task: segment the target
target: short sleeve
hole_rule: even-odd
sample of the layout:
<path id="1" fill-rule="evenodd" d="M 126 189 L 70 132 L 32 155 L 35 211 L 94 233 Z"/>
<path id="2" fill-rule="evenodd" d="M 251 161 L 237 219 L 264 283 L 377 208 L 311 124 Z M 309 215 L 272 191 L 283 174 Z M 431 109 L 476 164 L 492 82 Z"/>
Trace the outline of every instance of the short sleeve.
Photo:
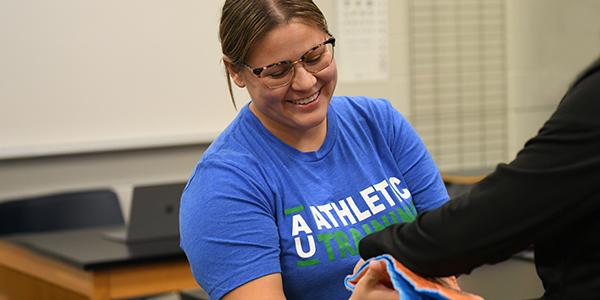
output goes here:
<path id="1" fill-rule="evenodd" d="M 181 245 L 190 262 L 193 274 L 200 285 L 208 292 L 212 299 L 219 299 L 228 292 L 247 282 L 271 273 L 281 272 L 279 257 L 279 237 L 272 205 L 268 202 L 269 196 L 257 172 L 252 163 L 247 161 L 235 163 L 222 155 L 217 158 L 202 158 L 182 195 L 180 217 Z"/>
<path id="2" fill-rule="evenodd" d="M 429 210 L 439 207 L 449 200 L 449 197 L 438 168 L 422 140 L 409 122 L 405 119 L 403 115 L 394 108 L 387 101 L 389 118 L 392 120 L 393 128 L 389 137 L 391 146 L 391 150 L 412 194 L 414 204 L 418 212 Z"/>

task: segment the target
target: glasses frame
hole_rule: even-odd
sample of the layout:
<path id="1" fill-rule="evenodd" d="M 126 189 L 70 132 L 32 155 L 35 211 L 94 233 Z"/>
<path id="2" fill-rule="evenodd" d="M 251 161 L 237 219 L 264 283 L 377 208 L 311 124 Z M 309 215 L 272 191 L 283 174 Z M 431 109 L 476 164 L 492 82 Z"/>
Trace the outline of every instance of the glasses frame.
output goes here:
<path id="1" fill-rule="evenodd" d="M 266 66 L 258 68 L 253 68 L 243 62 L 241 63 L 260 79 L 264 86 L 270 89 L 275 89 L 286 86 L 292 82 L 294 78 L 295 74 L 295 65 L 302 62 L 305 70 L 313 74 L 315 74 L 325 69 L 330 66 L 334 58 L 333 48 L 335 47 L 336 38 L 331 34 L 327 33 L 330 37 L 325 41 L 317 45 L 306 52 L 299 60 L 293 61 L 283 61 Z M 261 73 L 265 70 L 271 67 L 280 65 L 282 64 L 291 64 L 292 75 L 289 81 L 283 84 L 273 87 L 268 86 L 263 80 Z M 330 62 L 322 69 L 318 71 L 312 71 L 308 69 L 305 64 L 304 59 L 311 53 L 317 49 L 326 45 L 331 43 L 332 47 L 332 58 Z"/>

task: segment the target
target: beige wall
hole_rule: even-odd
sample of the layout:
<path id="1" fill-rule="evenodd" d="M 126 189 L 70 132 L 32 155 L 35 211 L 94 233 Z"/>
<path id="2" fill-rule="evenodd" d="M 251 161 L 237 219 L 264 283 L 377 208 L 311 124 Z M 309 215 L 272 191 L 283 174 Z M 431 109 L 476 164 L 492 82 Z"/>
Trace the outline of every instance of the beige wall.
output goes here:
<path id="1" fill-rule="evenodd" d="M 565 1 L 561 0 L 509 0 L 507 4 L 508 88 L 509 152 L 512 158 L 526 141 L 536 133 L 554 110 L 558 102 L 578 72 L 600 54 L 600 1 L 586 0 Z"/>
<path id="2" fill-rule="evenodd" d="M 593 0 L 505 0 L 506 25 L 506 107 L 507 141 L 504 162 L 511 161 L 528 139 L 533 137 L 553 111 L 576 74 L 600 54 L 600 20 L 597 16 L 600 12 L 600 2 Z M 390 54 L 390 72 L 388 80 L 350 84 L 339 82 L 336 94 L 363 95 L 388 98 L 396 108 L 410 120 L 411 116 L 408 31 L 410 27 L 407 10 L 409 0 L 388 1 L 389 48 Z M 327 16 L 333 32 L 338 30 L 335 15 L 336 0 L 316 0 Z M 479 2 L 466 0 L 459 3 Z"/>

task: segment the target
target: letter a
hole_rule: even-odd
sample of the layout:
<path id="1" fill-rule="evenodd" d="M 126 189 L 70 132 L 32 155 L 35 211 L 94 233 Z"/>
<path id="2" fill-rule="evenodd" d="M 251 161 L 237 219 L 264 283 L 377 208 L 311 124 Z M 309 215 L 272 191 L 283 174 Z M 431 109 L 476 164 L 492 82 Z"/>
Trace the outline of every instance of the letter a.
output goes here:
<path id="1" fill-rule="evenodd" d="M 303 219 L 301 215 L 297 214 L 293 216 L 292 225 L 293 226 L 292 231 L 292 236 L 296 236 L 302 231 L 308 234 L 312 233 L 312 231 L 309 227 L 305 220 Z"/>

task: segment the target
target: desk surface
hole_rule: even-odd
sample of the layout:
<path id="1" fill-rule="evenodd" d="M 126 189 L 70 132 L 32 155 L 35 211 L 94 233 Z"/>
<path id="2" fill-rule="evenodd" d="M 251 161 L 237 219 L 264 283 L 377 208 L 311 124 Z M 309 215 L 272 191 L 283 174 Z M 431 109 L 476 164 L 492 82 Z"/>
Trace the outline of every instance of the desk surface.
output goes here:
<path id="1" fill-rule="evenodd" d="M 191 273 L 189 264 L 183 252 L 179 247 L 179 239 L 164 240 L 132 244 L 123 243 L 104 238 L 104 231 L 117 229 L 120 227 L 106 227 L 102 228 L 13 235 L 0 237 L 0 299 L 15 299 L 80 300 L 84 299 L 95 300 L 123 299 L 139 297 L 186 289 L 199 288 Z"/>
<path id="2" fill-rule="evenodd" d="M 98 228 L 27 234 L 23 234 L 4 236 L 0 238 L 3 241 L 12 243 L 83 270 L 97 270 L 116 267 L 138 265 L 153 262 L 157 262 L 186 259 L 185 255 L 179 246 L 179 239 L 169 239 L 136 243 L 131 244 L 110 240 L 103 237 L 103 232 L 116 229 L 120 227 L 104 227 Z"/>
<path id="3" fill-rule="evenodd" d="M 494 169 L 483 169 L 479 170 L 475 170 L 455 172 L 441 172 L 441 177 L 445 183 L 460 184 L 472 184 L 476 183 L 484 178 L 494 171 Z"/>

